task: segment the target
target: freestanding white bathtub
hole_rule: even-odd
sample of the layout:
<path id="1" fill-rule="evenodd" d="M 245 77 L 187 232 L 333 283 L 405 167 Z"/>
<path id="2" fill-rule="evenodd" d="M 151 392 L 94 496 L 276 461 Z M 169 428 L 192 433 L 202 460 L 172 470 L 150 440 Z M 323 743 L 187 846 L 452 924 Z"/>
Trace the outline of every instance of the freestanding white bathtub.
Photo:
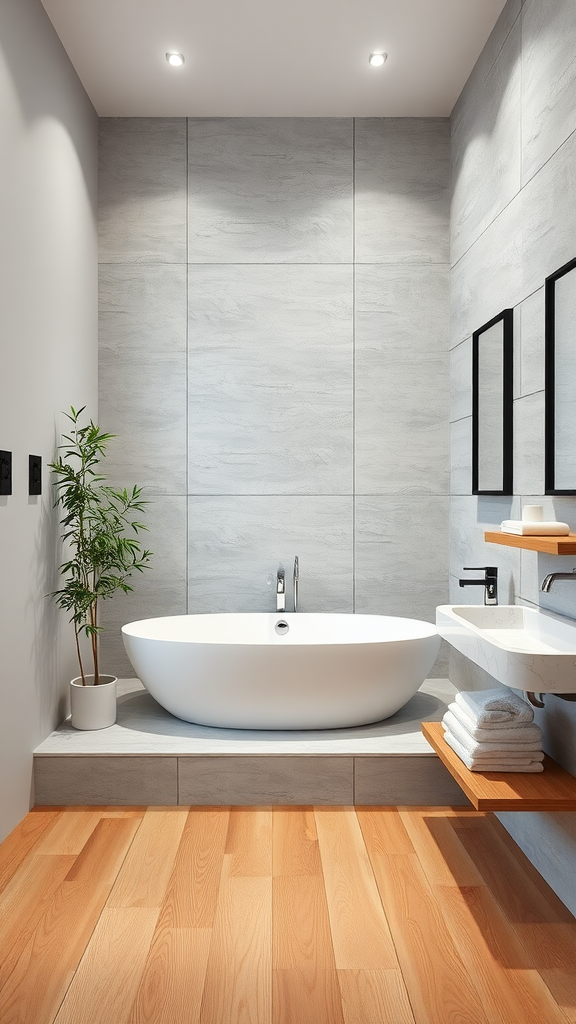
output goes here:
<path id="1" fill-rule="evenodd" d="M 233 613 L 187 615 L 140 620 L 122 627 L 123 640 L 132 665 L 147 690 L 167 711 L 184 720 L 213 727 L 284 730 L 338 728 L 375 722 L 393 715 L 412 697 L 426 677 L 437 656 L 440 640 L 434 625 L 419 620 L 373 615 L 292 613 Z"/>

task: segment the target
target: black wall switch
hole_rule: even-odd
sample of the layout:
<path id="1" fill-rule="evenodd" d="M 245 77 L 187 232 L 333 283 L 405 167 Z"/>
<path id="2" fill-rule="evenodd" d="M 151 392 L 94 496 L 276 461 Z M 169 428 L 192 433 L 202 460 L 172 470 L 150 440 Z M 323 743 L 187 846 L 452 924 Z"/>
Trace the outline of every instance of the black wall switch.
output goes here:
<path id="1" fill-rule="evenodd" d="M 29 495 L 40 495 L 42 492 L 42 458 L 39 456 L 29 455 Z"/>
<path id="2" fill-rule="evenodd" d="M 7 451 L 0 450 L 0 495 L 12 495 L 12 453 Z"/>

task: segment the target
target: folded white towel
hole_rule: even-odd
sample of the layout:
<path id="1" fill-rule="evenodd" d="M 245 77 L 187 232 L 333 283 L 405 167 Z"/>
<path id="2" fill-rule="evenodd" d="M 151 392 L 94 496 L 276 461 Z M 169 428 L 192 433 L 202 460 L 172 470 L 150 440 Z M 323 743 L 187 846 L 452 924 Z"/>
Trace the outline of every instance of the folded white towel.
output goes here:
<path id="1" fill-rule="evenodd" d="M 505 753 L 510 756 L 522 758 L 529 754 L 535 753 L 541 750 L 541 736 L 524 741 L 513 742 L 509 740 L 479 741 L 474 739 L 449 711 L 444 717 L 442 722 L 444 729 L 450 732 L 467 751 L 471 756 L 476 757 L 484 754 L 492 756 L 495 751 L 498 755 Z"/>
<path id="2" fill-rule="evenodd" d="M 522 760 L 511 758 L 504 754 L 501 759 L 481 760 L 471 756 L 450 732 L 446 732 L 444 737 L 446 742 L 454 751 L 470 771 L 485 772 L 530 773 L 543 772 L 543 765 L 541 760 L 526 758 Z"/>
<path id="3" fill-rule="evenodd" d="M 500 727 L 484 728 L 476 727 L 473 721 L 455 701 L 449 705 L 443 720 L 444 725 L 457 736 L 459 730 L 464 730 L 469 739 L 474 741 L 494 743 L 498 742 L 513 749 L 519 744 L 528 743 L 538 748 L 541 746 L 542 734 L 540 727 L 536 724 L 512 723 L 508 725 L 504 722 Z"/>
<path id="4" fill-rule="evenodd" d="M 532 722 L 534 717 L 533 708 L 525 701 L 509 690 L 500 688 L 478 691 L 459 691 L 455 697 L 455 701 L 474 722 L 476 727 L 489 728 L 495 725 L 502 728 L 502 723 L 515 724 Z"/>
<path id="5" fill-rule="evenodd" d="M 564 523 L 553 521 L 546 521 L 536 522 L 520 520 L 521 521 L 514 521 L 510 520 L 501 522 L 501 532 L 525 536 L 559 536 L 568 535 L 570 531 L 569 525 Z"/>

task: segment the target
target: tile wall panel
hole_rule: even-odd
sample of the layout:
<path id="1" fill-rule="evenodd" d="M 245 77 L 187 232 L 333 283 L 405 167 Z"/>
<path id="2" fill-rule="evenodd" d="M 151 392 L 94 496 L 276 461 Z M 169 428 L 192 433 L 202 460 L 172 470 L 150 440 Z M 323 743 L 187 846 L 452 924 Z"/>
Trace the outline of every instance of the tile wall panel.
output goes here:
<path id="1" fill-rule="evenodd" d="M 448 267 L 443 265 L 360 265 L 356 271 L 356 365 L 355 390 L 356 490 L 357 494 L 448 493 L 448 427 L 446 413 L 449 397 L 448 360 L 446 324 L 448 316 Z"/>
<path id="2" fill-rule="evenodd" d="M 453 185 L 451 210 L 452 262 L 456 263 L 518 192 L 521 184 L 521 132 L 520 117 L 521 91 L 521 24 L 518 18 L 505 40 L 496 60 L 488 71 L 481 90 L 471 96 L 468 105 L 463 108 L 457 121 L 453 122 L 452 141 L 452 175 Z"/>
<path id="3" fill-rule="evenodd" d="M 101 118 L 100 123 L 99 146 L 99 259 L 101 263 L 186 263 L 186 118 Z"/>
<path id="4" fill-rule="evenodd" d="M 355 258 L 358 263 L 449 263 L 449 122 L 443 118 L 357 118 L 355 135 L 356 161 L 355 192 Z"/>
<path id="5" fill-rule="evenodd" d="M 574 36 L 576 29 L 576 11 L 573 0 L 525 0 L 522 13 L 522 65 L 523 99 L 522 119 L 523 151 L 522 180 L 524 184 L 539 171 L 550 157 L 576 129 L 576 106 L 574 99 L 576 88 L 576 61 L 574 53 Z"/>
<path id="6" fill-rule="evenodd" d="M 145 487 L 148 493 L 186 493 L 186 350 L 187 322 L 186 267 L 177 265 L 136 265 L 105 264 L 100 269 L 100 325 L 99 365 L 100 381 L 99 412 L 101 420 L 116 437 L 110 446 L 107 461 L 107 473 L 111 482 L 123 485 L 135 483 Z"/>
<path id="7" fill-rule="evenodd" d="M 350 263 L 352 259 L 353 147 L 353 122 L 351 118 L 190 118 L 189 123 L 189 262 L 194 263 Z"/>
<path id="8" fill-rule="evenodd" d="M 276 609 L 275 580 L 279 564 L 286 568 L 288 598 L 287 609 L 291 610 L 293 558 L 298 554 L 300 565 L 300 611 L 349 612 L 353 611 L 353 500 L 351 496 L 229 495 L 211 497 L 191 496 L 189 500 L 189 608 L 191 612 L 242 611 L 272 611 Z"/>
<path id="9" fill-rule="evenodd" d="M 189 493 L 352 494 L 353 473 L 353 278 L 351 266 L 303 265 L 209 265 L 189 267 Z"/>

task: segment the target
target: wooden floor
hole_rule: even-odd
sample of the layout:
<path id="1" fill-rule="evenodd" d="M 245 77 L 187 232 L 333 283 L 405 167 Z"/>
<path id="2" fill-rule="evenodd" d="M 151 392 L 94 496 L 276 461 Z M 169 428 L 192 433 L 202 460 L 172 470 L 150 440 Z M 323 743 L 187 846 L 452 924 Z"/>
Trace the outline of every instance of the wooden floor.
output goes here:
<path id="1" fill-rule="evenodd" d="M 320 808 L 98 808 L 33 810 L 0 849 L 0 945 L 1 979 L 0 1020 L 4 1024 L 259 1024 L 557 1024 L 576 1023 L 576 921 L 528 863 L 492 815 L 458 809 Z"/>

